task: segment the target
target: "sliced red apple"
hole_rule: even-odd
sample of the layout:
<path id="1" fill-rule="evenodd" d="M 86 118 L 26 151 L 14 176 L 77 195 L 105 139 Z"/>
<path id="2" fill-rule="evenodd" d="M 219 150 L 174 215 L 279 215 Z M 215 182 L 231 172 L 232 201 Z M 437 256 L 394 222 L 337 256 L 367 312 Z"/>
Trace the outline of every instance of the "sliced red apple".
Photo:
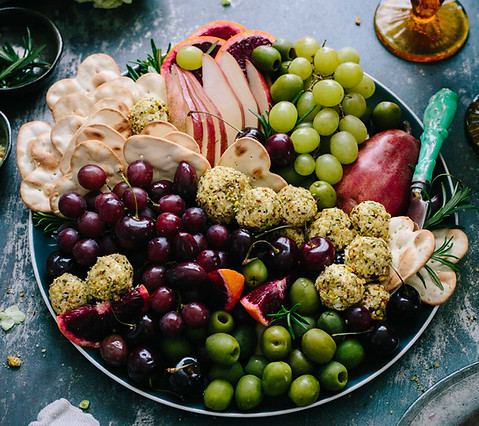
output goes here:
<path id="1" fill-rule="evenodd" d="M 237 132 L 235 129 L 244 129 L 244 110 L 236 94 L 230 85 L 224 73 L 216 60 L 207 54 L 203 54 L 202 71 L 203 69 L 203 89 L 206 94 L 216 106 L 220 112 L 224 120 L 234 127 L 227 126 L 226 130 L 227 134 L 228 146 L 234 143 Z"/>
<path id="2" fill-rule="evenodd" d="M 247 77 L 249 85 L 258 105 L 259 109 L 260 115 L 264 115 L 266 111 L 269 111 L 272 101 L 268 84 L 262 75 L 250 61 L 246 59 L 245 61 Z"/>
<path id="3" fill-rule="evenodd" d="M 221 156 L 228 146 L 227 141 L 226 125 L 222 119 L 220 112 L 216 106 L 206 94 L 202 86 L 201 85 L 192 73 L 186 72 L 186 76 L 191 84 L 190 88 L 194 91 L 197 97 L 203 104 L 206 112 L 215 115 L 210 115 L 214 126 L 214 141 L 209 141 L 214 151 L 214 165 L 217 164 Z M 217 119 L 215 116 L 221 117 Z"/>
<path id="4" fill-rule="evenodd" d="M 193 137 L 201 148 L 202 144 L 203 132 L 203 125 L 201 119 L 198 114 L 190 114 L 190 111 L 196 110 L 196 106 L 194 102 L 189 93 L 184 76 L 180 73 L 181 69 L 177 65 L 173 64 L 171 67 L 171 74 L 177 79 L 184 102 L 186 123 L 186 133 Z"/>
<path id="5" fill-rule="evenodd" d="M 253 113 L 258 114 L 259 111 L 258 104 L 251 90 L 247 79 L 241 68 L 235 58 L 228 51 L 220 51 L 215 59 L 217 60 L 227 79 L 230 85 L 238 97 L 238 98 L 242 104 L 245 116 L 245 127 L 258 127 L 258 119 Z"/>
<path id="6" fill-rule="evenodd" d="M 200 151 L 202 155 L 204 155 L 209 162 L 211 166 L 214 166 L 215 156 L 215 130 L 212 116 L 204 113 L 192 112 L 191 115 L 196 118 L 197 117 L 202 123 L 203 135 L 201 140 Z M 194 101 L 196 111 L 206 111 L 206 107 L 202 101 L 197 95 L 196 92 L 192 86 L 191 79 L 188 74 L 194 79 L 196 80 L 191 73 L 180 68 L 178 70 L 180 77 L 185 82 L 190 98 Z"/>

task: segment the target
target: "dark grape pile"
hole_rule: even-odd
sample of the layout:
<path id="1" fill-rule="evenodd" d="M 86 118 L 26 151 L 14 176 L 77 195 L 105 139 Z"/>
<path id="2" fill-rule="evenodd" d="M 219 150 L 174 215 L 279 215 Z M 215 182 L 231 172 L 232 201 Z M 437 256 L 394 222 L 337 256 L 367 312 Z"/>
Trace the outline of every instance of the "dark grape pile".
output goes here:
<path id="1" fill-rule="evenodd" d="M 83 278 L 99 256 L 122 252 L 128 257 L 135 270 L 135 285 L 143 284 L 149 292 L 149 308 L 132 324 L 118 323 L 114 332 L 102 340 L 100 354 L 105 363 L 113 368 L 123 368 L 134 383 L 141 387 L 174 391 L 182 401 L 201 397 L 209 383 L 224 379 L 235 384 L 242 378 L 239 392 L 249 393 L 258 384 L 248 376 L 263 373 L 257 366 L 266 359 L 255 354 L 258 341 L 255 321 L 242 304 L 237 303 L 229 313 L 224 309 L 230 296 L 226 288 L 218 290 L 209 274 L 227 268 L 243 272 L 245 279 L 244 296 L 264 283 L 287 279 L 288 284 L 301 277 L 315 278 L 328 264 L 344 262 L 344 258 L 326 238 L 316 237 L 306 242 L 300 250 L 291 238 L 273 232 L 267 241 L 238 226 L 211 223 L 204 211 L 195 204 L 197 177 L 194 169 L 185 162 L 180 163 L 173 181 L 152 181 L 153 171 L 148 162 L 139 160 L 130 164 L 124 181 L 106 192 L 99 192 L 106 183 L 105 174 L 99 166 L 85 165 L 78 173 L 79 183 L 90 192 L 83 196 L 71 191 L 62 195 L 59 201 L 59 211 L 70 220 L 57 229 L 57 250 L 49 256 L 46 263 L 47 274 L 52 279 L 68 271 Z M 391 324 L 371 320 L 370 311 L 363 306 L 356 305 L 343 312 L 306 318 L 303 326 L 295 325 L 296 335 L 289 361 L 296 376 L 303 369 L 304 355 L 301 351 L 300 337 L 308 329 L 322 329 L 331 334 L 358 332 L 358 341 L 336 335 L 338 359 L 352 368 L 363 361 L 360 355 L 350 362 L 351 354 L 364 352 L 383 355 L 395 352 L 400 342 Z M 420 307 L 420 300 L 414 289 L 403 285 L 392 297 L 388 309 L 388 319 L 402 321 L 415 317 Z M 228 368 L 215 365 L 216 354 L 221 358 L 231 341 L 223 337 L 224 343 L 207 346 L 208 337 L 216 334 L 230 336 L 238 347 L 235 361 Z M 255 302 L 259 312 L 272 305 L 270 293 L 260 293 L 261 297 Z M 295 295 L 295 300 L 305 307 L 312 304 L 305 294 Z M 239 395 L 237 407 L 249 407 Z M 290 305 L 286 296 L 277 307 Z M 246 258 L 254 261 L 244 265 Z M 299 403 L 295 396 L 290 396 L 294 402 Z M 330 317 L 337 321 L 331 326 Z M 211 399 L 211 392 L 204 392 Z M 338 360 L 331 368 L 337 368 Z"/>

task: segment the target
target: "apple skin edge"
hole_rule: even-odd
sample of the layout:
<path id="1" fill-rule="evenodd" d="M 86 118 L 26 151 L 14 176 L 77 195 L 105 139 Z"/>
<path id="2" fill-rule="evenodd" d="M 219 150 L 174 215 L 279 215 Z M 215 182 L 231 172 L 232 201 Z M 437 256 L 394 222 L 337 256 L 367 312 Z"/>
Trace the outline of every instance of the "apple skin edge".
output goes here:
<path id="1" fill-rule="evenodd" d="M 372 200 L 383 204 L 388 212 L 393 216 L 405 214 L 409 202 L 410 186 L 413 173 L 411 166 L 417 164 L 420 146 L 420 141 L 410 134 L 398 129 L 393 129 L 378 133 L 366 141 L 361 145 L 357 160 L 352 164 L 344 166 L 343 178 L 335 187 L 337 195 L 337 206 L 348 213 L 358 204 L 363 201 Z"/>

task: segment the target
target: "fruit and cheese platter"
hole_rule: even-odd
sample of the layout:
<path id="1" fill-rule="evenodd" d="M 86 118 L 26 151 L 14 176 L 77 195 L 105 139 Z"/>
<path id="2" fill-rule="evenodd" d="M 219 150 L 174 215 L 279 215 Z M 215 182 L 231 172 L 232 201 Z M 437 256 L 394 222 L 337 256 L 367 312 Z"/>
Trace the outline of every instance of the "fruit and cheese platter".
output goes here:
<path id="1" fill-rule="evenodd" d="M 98 369 L 126 387 L 152 400 L 188 411 L 217 416 L 254 417 L 278 415 L 314 407 L 342 397 L 379 376 L 414 344 L 455 289 L 458 263 L 468 250 L 467 234 L 457 227 L 457 211 L 470 208 L 469 191 L 450 175 L 439 150 L 456 111 L 457 94 L 445 88 L 432 95 L 424 116 L 424 125 L 400 98 L 362 69 L 358 52 L 350 46 L 336 50 L 307 35 L 294 42 L 229 21 L 215 21 L 199 28 L 163 55 L 152 40 L 152 52 L 146 59 L 119 66 L 110 56 L 99 52 L 84 59 L 75 76 L 55 82 L 45 96 L 54 124 L 34 120 L 21 126 L 17 140 L 17 163 L 22 180 L 20 196 L 31 211 L 29 227 L 32 261 L 40 291 L 61 332 Z"/>

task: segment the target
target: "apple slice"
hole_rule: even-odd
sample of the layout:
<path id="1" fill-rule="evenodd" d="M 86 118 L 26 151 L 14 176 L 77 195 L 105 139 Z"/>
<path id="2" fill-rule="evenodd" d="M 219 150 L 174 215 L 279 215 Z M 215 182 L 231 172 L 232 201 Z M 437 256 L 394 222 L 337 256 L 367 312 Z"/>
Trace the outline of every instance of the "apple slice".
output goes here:
<path id="1" fill-rule="evenodd" d="M 207 112 L 215 115 L 210 115 L 213 122 L 215 133 L 215 138 L 213 143 L 212 141 L 214 152 L 214 164 L 217 164 L 221 156 L 228 147 L 226 128 L 225 122 L 222 119 L 221 114 L 217 107 L 205 93 L 201 85 L 192 73 L 186 72 L 186 76 L 191 84 L 190 88 L 194 91 L 197 97 L 203 104 Z M 221 117 L 217 119 L 215 116 Z"/>
<path id="2" fill-rule="evenodd" d="M 251 111 L 255 112 L 257 115 L 259 111 L 258 104 L 251 90 L 247 79 L 241 68 L 235 58 L 228 51 L 220 51 L 216 57 L 216 59 L 228 80 L 229 84 L 237 95 L 242 104 L 245 116 L 245 127 L 253 127 L 257 128 L 259 123 L 257 118 Z"/>
<path id="3" fill-rule="evenodd" d="M 207 54 L 203 54 L 202 70 L 203 72 L 203 88 L 206 94 L 216 106 L 220 112 L 224 120 L 231 125 L 226 128 L 227 136 L 228 146 L 234 143 L 238 131 L 234 129 L 244 129 L 244 110 L 236 94 L 230 85 L 224 73 L 216 60 Z"/>
<path id="4" fill-rule="evenodd" d="M 264 115 L 266 111 L 270 111 L 270 106 L 272 103 L 269 87 L 266 81 L 262 75 L 250 61 L 246 58 L 245 62 L 247 78 L 249 85 L 258 105 L 260 115 Z"/>
<path id="5" fill-rule="evenodd" d="M 203 137 L 203 126 L 202 121 L 198 114 L 190 114 L 190 112 L 196 110 L 197 108 L 194 101 L 191 97 L 184 76 L 181 72 L 182 71 L 178 66 L 174 64 L 171 68 L 171 72 L 178 80 L 182 95 L 185 102 L 186 110 L 186 126 L 187 130 L 186 133 L 190 134 L 197 142 L 201 149 Z"/>
<path id="6" fill-rule="evenodd" d="M 209 162 L 211 166 L 214 166 L 215 156 L 215 129 L 212 116 L 208 114 L 194 112 L 196 113 L 191 113 L 192 117 L 199 119 L 202 123 L 203 134 L 201 139 L 200 150 L 201 154 L 204 155 Z M 191 80 L 187 74 L 192 74 L 178 67 L 178 74 L 180 78 L 185 84 L 189 94 L 195 105 L 195 111 L 207 111 L 206 107 L 202 101 L 197 95 L 196 92 L 192 86 Z"/>

